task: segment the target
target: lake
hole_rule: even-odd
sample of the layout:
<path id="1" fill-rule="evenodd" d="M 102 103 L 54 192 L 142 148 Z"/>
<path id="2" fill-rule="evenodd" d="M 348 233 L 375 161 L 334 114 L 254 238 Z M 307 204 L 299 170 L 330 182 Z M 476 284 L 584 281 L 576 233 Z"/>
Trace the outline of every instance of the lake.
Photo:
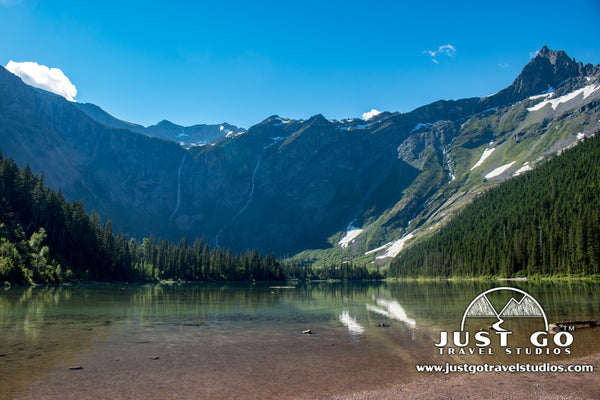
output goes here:
<path id="1" fill-rule="evenodd" d="M 570 354 L 533 356 L 526 358 L 503 354 L 501 348 L 494 348 L 495 354 L 463 357 L 440 355 L 435 343 L 439 341 L 441 331 L 458 331 L 464 311 L 477 294 L 497 286 L 509 286 L 525 290 L 540 303 L 550 322 L 596 319 L 600 318 L 600 283 L 583 281 L 547 282 L 436 281 L 430 282 L 327 283 L 301 283 L 292 288 L 269 284 L 210 284 L 134 285 L 118 284 L 0 289 L 0 398 L 13 399 L 68 398 L 161 398 L 251 399 L 312 398 L 382 388 L 412 380 L 417 376 L 415 364 L 448 362 L 537 362 L 576 358 L 599 352 L 598 329 L 576 329 Z M 521 318 L 506 322 L 516 338 Z M 497 309 L 508 300 L 506 296 L 490 300 Z M 489 321 L 483 319 L 470 322 L 486 327 Z M 527 324 L 540 324 L 534 319 Z"/>

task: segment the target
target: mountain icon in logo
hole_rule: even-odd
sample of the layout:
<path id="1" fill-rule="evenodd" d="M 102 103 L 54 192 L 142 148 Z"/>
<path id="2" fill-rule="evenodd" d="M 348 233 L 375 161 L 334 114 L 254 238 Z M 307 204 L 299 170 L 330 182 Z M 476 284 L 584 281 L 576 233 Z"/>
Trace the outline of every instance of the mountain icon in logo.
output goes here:
<path id="1" fill-rule="evenodd" d="M 468 309 L 466 313 L 468 317 L 498 317 L 498 314 L 488 299 L 485 295 L 481 296 L 480 294 L 476 300 Z"/>
<path id="2" fill-rule="evenodd" d="M 467 318 L 497 318 L 498 322 L 493 325 L 494 329 L 499 330 L 505 330 L 499 326 L 503 322 L 503 318 L 543 318 L 546 330 L 548 330 L 548 324 L 546 316 L 540 304 L 530 295 L 526 292 L 522 290 L 510 287 L 498 287 L 486 291 L 480 294 L 472 301 L 464 312 L 461 324 L 461 330 L 464 330 L 465 322 Z M 487 294 L 498 291 L 507 291 L 517 293 L 522 295 L 521 299 L 517 300 L 512 295 L 499 313 L 488 299 Z"/>
<path id="3" fill-rule="evenodd" d="M 515 300 L 512 296 L 504 308 L 499 314 L 499 316 L 504 317 L 543 317 L 543 312 L 537 303 L 529 296 L 524 296 L 520 302 Z"/>

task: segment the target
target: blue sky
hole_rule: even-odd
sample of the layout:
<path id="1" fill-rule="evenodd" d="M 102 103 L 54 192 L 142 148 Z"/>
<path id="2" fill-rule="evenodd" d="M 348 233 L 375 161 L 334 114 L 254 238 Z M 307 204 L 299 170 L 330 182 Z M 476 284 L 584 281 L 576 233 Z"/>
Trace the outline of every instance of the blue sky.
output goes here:
<path id="1" fill-rule="evenodd" d="M 274 114 L 290 118 L 305 119 L 319 113 L 330 119 L 356 117 L 372 109 L 405 112 L 437 100 L 490 95 L 509 85 L 517 76 L 534 52 L 546 44 L 552 49 L 562 49 L 578 61 L 600 64 L 600 1 L 472 1 L 293 1 L 111 1 L 0 0 L 0 65 L 5 66 L 10 62 L 33 62 L 61 70 L 77 88 L 76 101 L 97 104 L 118 118 L 146 125 L 165 119 L 183 125 L 227 122 L 247 128 Z"/>

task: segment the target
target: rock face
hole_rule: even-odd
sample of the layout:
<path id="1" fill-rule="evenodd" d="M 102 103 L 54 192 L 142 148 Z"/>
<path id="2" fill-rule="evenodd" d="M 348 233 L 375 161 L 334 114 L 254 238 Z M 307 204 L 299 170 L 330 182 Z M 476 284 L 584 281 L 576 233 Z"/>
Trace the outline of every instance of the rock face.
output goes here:
<path id="1" fill-rule="evenodd" d="M 271 117 L 235 140 L 213 148 L 202 148 L 193 152 L 193 162 L 185 195 L 192 201 L 186 202 L 177 221 L 188 224 L 189 229 L 196 225 L 205 226 L 211 237 L 218 237 L 219 243 L 237 243 L 242 247 L 258 247 L 266 250 L 271 245 L 285 252 L 292 252 L 309 247 L 321 247 L 327 244 L 323 233 L 337 231 L 366 209 L 378 206 L 369 197 L 383 180 L 394 174 L 394 190 L 399 194 L 417 174 L 417 170 L 398 158 L 394 146 L 384 145 L 367 129 L 346 130 L 318 115 L 307 121 L 293 121 L 285 123 L 279 118 Z"/>
<path id="2" fill-rule="evenodd" d="M 435 102 L 404 114 L 384 112 L 367 120 L 353 119 L 332 122 L 321 115 L 298 121 L 273 116 L 245 131 L 227 124 L 183 127 L 164 121 L 148 128 L 118 120 L 93 105 L 76 104 L 27 86 L 0 67 L 0 148 L 5 157 L 11 156 L 21 165 L 29 163 L 35 172 L 44 171 L 48 185 L 62 189 L 68 199 L 84 199 L 89 209 L 111 218 L 115 227 L 139 236 L 157 235 L 174 240 L 204 236 L 211 243 L 242 251 L 250 248 L 289 256 L 306 249 L 336 248 L 337 241 L 351 226 L 364 231 L 344 248 L 343 253 L 361 255 L 368 250 L 384 246 L 416 229 L 442 221 L 488 186 L 507 178 L 526 161 L 532 167 L 539 158 L 556 152 L 597 128 L 600 111 L 600 82 L 600 68 L 575 62 L 562 51 L 551 51 L 544 47 L 509 87 L 490 97 Z M 535 104 L 569 94 L 562 105 L 530 110 Z M 515 168 L 497 176 L 489 172 L 512 162 Z M 486 148 L 489 159 L 474 168 Z M 550 90 L 555 94 L 532 98 Z M 487 182 L 485 175 L 495 177 Z"/>
<path id="3" fill-rule="evenodd" d="M 47 184 L 55 188 L 61 188 L 67 198 L 73 200 L 84 200 L 89 210 L 96 209 L 102 217 L 107 216 L 115 221 L 119 227 L 133 234 L 143 235 L 158 234 L 167 229 L 169 224 L 159 222 L 168 220 L 169 210 L 175 206 L 177 193 L 177 170 L 186 151 L 176 144 L 133 133 L 129 130 L 108 128 L 87 116 L 72 103 L 60 97 L 38 91 L 22 83 L 21 80 L 4 69 L 0 67 L 0 147 L 5 157 L 12 157 L 21 166 L 28 163 L 35 172 L 44 172 Z"/>

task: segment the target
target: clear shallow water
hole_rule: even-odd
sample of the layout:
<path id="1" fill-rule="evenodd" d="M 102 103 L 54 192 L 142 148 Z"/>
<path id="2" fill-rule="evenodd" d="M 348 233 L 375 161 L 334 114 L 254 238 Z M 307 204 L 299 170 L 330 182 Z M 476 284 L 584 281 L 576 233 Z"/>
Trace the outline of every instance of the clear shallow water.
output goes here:
<path id="1" fill-rule="evenodd" d="M 413 283 L 320 283 L 302 284 L 293 289 L 272 287 L 268 284 L 130 285 L 110 285 L 34 288 L 11 288 L 0 292 L 0 399 L 45 398 L 311 398 L 385 387 L 414 379 L 416 364 L 444 362 L 450 360 L 465 362 L 496 362 L 515 361 L 508 357 L 473 356 L 469 359 L 439 355 L 433 344 L 439 340 L 439 332 L 459 330 L 463 312 L 472 299 L 480 293 L 495 286 L 514 286 L 526 291 L 539 301 L 551 322 L 600 318 L 600 284 L 585 282 L 549 283 L 433 282 Z M 576 330 L 571 357 L 580 357 L 598 352 L 598 329 Z M 549 357 L 536 357 L 520 361 L 546 361 Z M 301 334 L 311 328 L 313 335 Z"/>

